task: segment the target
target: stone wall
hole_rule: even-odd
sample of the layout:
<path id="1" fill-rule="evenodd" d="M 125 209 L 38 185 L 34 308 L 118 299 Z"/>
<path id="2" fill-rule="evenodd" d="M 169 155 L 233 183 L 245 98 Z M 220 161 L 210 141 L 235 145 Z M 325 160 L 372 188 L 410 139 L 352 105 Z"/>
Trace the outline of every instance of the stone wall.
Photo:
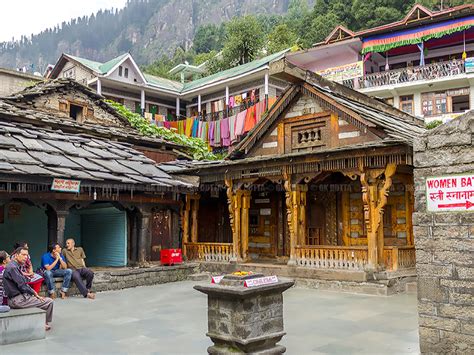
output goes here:
<path id="1" fill-rule="evenodd" d="M 465 354 L 474 352 L 474 208 L 465 212 L 427 212 L 425 178 L 455 174 L 474 174 L 474 150 L 473 146 L 474 118 L 474 111 L 471 112 L 431 131 L 414 143 L 415 181 L 415 211 L 413 220 L 417 262 L 420 348 L 422 353 L 454 353 Z"/>
<path id="2" fill-rule="evenodd" d="M 83 118 L 83 123 L 93 124 L 97 124 L 105 126 L 114 126 L 119 127 L 124 126 L 124 123 L 120 121 L 117 117 L 108 112 L 98 105 L 96 103 L 93 99 L 84 93 L 78 90 L 69 90 L 65 92 L 62 91 L 52 92 L 48 94 L 41 95 L 33 99 L 33 105 L 38 109 L 43 111 L 52 113 L 61 118 L 70 119 L 68 111 L 60 111 L 60 103 L 64 103 L 69 102 L 81 105 L 93 110 L 93 115 L 88 115 Z"/>
<path id="3" fill-rule="evenodd" d="M 18 72 L 2 69 L 0 67 L 0 96 L 8 96 L 12 94 L 23 90 L 27 87 L 32 85 L 42 80 L 42 78 L 34 77 L 31 75 L 25 74 Z"/>
<path id="4" fill-rule="evenodd" d="M 126 268 L 102 270 L 94 270 L 95 274 L 92 290 L 98 292 L 116 290 L 141 286 L 147 286 L 171 282 L 182 281 L 186 280 L 188 276 L 196 273 L 199 264 L 191 263 L 184 264 L 171 266 L 155 266 L 148 268 Z M 68 295 L 78 295 L 79 293 L 77 288 L 71 280 L 71 288 Z M 57 278 L 56 289 L 60 291 L 62 279 Z M 44 282 L 41 289 L 43 295 L 46 295 L 47 289 Z"/>

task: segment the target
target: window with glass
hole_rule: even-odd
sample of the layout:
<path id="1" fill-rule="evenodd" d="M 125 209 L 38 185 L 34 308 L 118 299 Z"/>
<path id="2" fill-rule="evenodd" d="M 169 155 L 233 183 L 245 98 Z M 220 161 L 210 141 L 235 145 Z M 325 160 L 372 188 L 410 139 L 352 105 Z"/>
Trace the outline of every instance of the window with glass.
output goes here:
<path id="1" fill-rule="evenodd" d="M 400 110 L 401 110 L 409 114 L 413 114 L 414 112 L 414 104 L 413 95 L 407 95 L 405 96 L 400 96 L 400 106 L 399 104 Z"/>
<path id="2" fill-rule="evenodd" d="M 461 88 L 452 90 L 424 93 L 421 95 L 422 103 L 422 112 L 424 116 L 431 116 L 442 115 L 448 113 L 452 113 L 463 112 L 470 109 L 469 100 L 470 93 L 468 88 Z"/>

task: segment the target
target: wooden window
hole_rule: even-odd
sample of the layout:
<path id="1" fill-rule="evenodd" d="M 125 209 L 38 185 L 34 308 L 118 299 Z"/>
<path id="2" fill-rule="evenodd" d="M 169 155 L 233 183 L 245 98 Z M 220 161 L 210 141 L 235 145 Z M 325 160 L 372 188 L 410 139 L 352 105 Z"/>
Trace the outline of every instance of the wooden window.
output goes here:
<path id="1" fill-rule="evenodd" d="M 68 110 L 68 103 L 66 102 L 59 102 L 59 110 L 62 111 L 67 112 Z"/>
<path id="2" fill-rule="evenodd" d="M 414 110 L 414 104 L 413 95 L 407 95 L 405 96 L 400 96 L 400 107 L 399 105 L 400 110 L 401 110 L 409 114 L 413 114 Z"/>
<path id="3" fill-rule="evenodd" d="M 124 69 L 124 74 L 125 78 L 128 78 L 129 69 L 127 68 Z"/>
<path id="4" fill-rule="evenodd" d="M 78 122 L 82 123 L 84 115 L 84 107 L 70 103 L 69 106 L 69 116 Z"/>
<path id="5" fill-rule="evenodd" d="M 123 69 L 122 66 L 119 66 L 119 76 L 122 76 Z"/>

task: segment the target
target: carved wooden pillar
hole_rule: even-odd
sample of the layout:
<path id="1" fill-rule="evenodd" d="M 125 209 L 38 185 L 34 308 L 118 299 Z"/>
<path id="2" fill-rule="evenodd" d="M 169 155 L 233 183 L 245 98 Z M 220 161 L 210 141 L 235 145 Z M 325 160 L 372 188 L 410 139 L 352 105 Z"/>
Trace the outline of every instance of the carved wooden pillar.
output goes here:
<path id="1" fill-rule="evenodd" d="M 191 209 L 192 207 L 191 214 L 192 219 L 191 226 L 191 242 L 193 243 L 197 243 L 198 241 L 198 213 L 199 209 L 200 195 L 196 194 L 191 196 L 192 200 Z"/>
<path id="2" fill-rule="evenodd" d="M 228 205 L 229 217 L 230 226 L 232 231 L 233 252 L 234 256 L 233 255 L 234 261 L 237 257 L 237 253 L 235 243 L 237 231 L 237 225 L 235 211 L 235 202 L 236 196 L 233 189 L 233 181 L 229 178 L 225 178 L 225 184 L 227 188 L 226 192 Z M 240 218 L 239 221 L 240 224 Z"/>
<path id="3" fill-rule="evenodd" d="M 251 191 L 245 190 L 242 195 L 241 221 L 242 226 L 241 227 L 241 236 L 242 254 L 242 258 L 244 261 L 248 260 L 248 255 L 249 233 L 249 213 L 251 197 Z"/>
<path id="4" fill-rule="evenodd" d="M 298 240 L 297 244 L 300 246 L 304 246 L 306 243 L 307 224 L 306 207 L 308 185 L 297 185 L 297 191 L 298 209 L 299 207 L 298 214 Z"/>
<path id="5" fill-rule="evenodd" d="M 185 200 L 184 207 L 182 213 L 182 220 L 183 236 L 182 240 L 183 244 L 183 246 L 187 243 L 189 242 L 189 223 L 190 219 L 191 201 L 189 195 L 185 195 Z"/>
<path id="6" fill-rule="evenodd" d="M 388 191 L 392 183 L 392 177 L 395 173 L 396 169 L 396 164 L 388 164 L 385 169 L 366 169 L 361 166 L 361 173 L 360 178 L 362 186 L 364 209 L 364 219 L 366 224 L 368 249 L 368 267 L 373 270 L 380 269 L 380 264 L 383 260 L 383 216 L 384 208 L 387 202 Z"/>
<path id="7" fill-rule="evenodd" d="M 350 195 L 349 191 L 343 191 L 342 194 L 342 209 L 343 231 L 343 235 L 342 237 L 344 246 L 350 246 L 350 233 L 351 235 L 350 226 Z"/>
<path id="8" fill-rule="evenodd" d="M 296 248 L 298 244 L 305 244 L 300 240 L 305 237 L 306 229 L 306 216 L 305 207 L 301 207 L 306 204 L 306 186 L 291 184 L 291 176 L 286 174 L 284 184 L 285 190 L 288 228 L 290 236 L 290 258 L 287 265 L 296 265 Z M 304 218 L 302 215 L 304 212 Z"/>
<path id="9" fill-rule="evenodd" d="M 235 192 L 233 201 L 234 203 L 234 222 L 233 245 L 233 249 L 234 255 L 237 261 L 239 261 L 242 259 L 241 250 L 241 242 L 240 244 L 242 231 L 241 229 L 242 225 L 241 213 L 242 203 L 243 190 L 239 190 Z"/>

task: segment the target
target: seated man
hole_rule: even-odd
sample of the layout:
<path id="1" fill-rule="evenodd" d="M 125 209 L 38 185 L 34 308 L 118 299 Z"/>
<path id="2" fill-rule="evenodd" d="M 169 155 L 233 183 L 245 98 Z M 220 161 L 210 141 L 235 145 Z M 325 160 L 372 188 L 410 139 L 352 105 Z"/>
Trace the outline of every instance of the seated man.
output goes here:
<path id="1" fill-rule="evenodd" d="M 81 247 L 75 247 L 75 240 L 71 238 L 66 240 L 66 250 L 63 251 L 63 255 L 65 256 L 67 263 L 68 268 L 73 269 L 72 277 L 73 281 L 74 281 L 83 297 L 86 298 L 94 299 L 95 295 L 90 292 L 94 275 L 93 271 L 87 268 L 84 260 L 86 257 L 84 252 Z M 85 286 L 82 278 L 85 278 L 86 282 Z"/>
<path id="2" fill-rule="evenodd" d="M 72 275 L 72 270 L 67 268 L 67 265 L 64 258 L 61 254 L 61 246 L 57 243 L 53 243 L 49 248 L 47 253 L 43 254 L 42 259 L 42 266 L 45 270 L 44 275 L 48 289 L 51 298 L 56 298 L 56 292 L 54 278 L 57 277 L 63 277 L 63 281 L 61 291 L 60 289 L 61 298 L 66 298 L 70 283 Z"/>
<path id="3" fill-rule="evenodd" d="M 40 296 L 26 283 L 26 279 L 21 272 L 20 268 L 26 261 L 28 257 L 28 249 L 21 247 L 15 250 L 16 258 L 7 265 L 3 275 L 3 283 L 4 291 L 8 299 L 9 306 L 14 309 L 20 309 L 36 307 L 46 311 L 46 330 L 50 329 L 49 323 L 52 321 L 53 305 L 53 300 L 50 298 L 44 298 Z"/>

